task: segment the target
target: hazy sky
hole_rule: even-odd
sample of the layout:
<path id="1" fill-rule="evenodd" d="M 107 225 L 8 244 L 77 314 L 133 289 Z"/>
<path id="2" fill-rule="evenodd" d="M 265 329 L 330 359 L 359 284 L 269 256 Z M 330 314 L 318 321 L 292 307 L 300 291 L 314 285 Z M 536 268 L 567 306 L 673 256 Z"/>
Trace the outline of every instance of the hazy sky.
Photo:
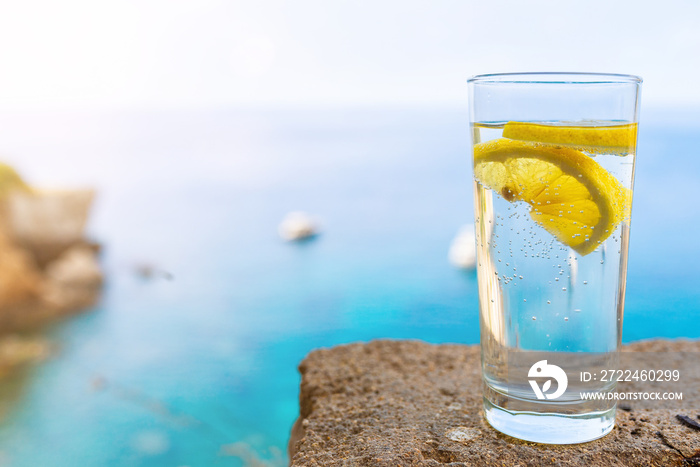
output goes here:
<path id="1" fill-rule="evenodd" d="M 80 0 L 26 0 L 15 2 L 4 0 L 0 12 L 0 108 L 61 107 L 196 107 L 267 104 L 429 103 L 458 105 L 466 100 L 466 78 L 472 74 L 511 71 L 599 71 L 638 74 L 644 77 L 643 102 L 655 105 L 699 105 L 700 2 L 671 0 L 662 2 L 595 0 L 575 1 L 315 0 L 259 0 L 231 1 L 209 0 L 130 0 L 108 1 Z"/>

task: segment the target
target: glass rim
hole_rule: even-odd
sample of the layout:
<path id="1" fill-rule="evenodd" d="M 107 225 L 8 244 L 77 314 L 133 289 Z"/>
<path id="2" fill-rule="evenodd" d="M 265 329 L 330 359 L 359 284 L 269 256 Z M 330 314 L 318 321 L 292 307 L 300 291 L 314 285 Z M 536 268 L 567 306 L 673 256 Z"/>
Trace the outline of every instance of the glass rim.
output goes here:
<path id="1" fill-rule="evenodd" d="M 641 84 L 643 80 L 639 76 L 627 74 L 587 72 L 513 72 L 511 73 L 498 73 L 474 75 L 466 81 L 470 84 L 494 84 L 498 83 L 517 84 Z"/>

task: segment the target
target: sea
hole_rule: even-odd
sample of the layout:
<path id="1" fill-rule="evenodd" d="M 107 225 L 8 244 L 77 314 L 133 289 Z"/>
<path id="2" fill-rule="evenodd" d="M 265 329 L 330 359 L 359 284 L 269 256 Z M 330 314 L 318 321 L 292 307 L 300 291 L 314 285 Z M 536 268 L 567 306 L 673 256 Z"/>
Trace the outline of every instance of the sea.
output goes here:
<path id="1" fill-rule="evenodd" d="M 290 428 L 298 415 L 299 363 L 313 349 L 375 339 L 417 339 L 433 343 L 479 344 L 478 298 L 475 271 L 455 269 L 448 260 L 449 245 L 462 226 L 473 223 L 473 201 L 467 105 L 450 108 L 394 107 L 14 112 L 0 113 L 0 159 L 15 166 L 30 183 L 43 187 L 94 187 L 97 191 L 87 234 L 102 245 L 101 262 L 106 278 L 103 296 L 94 308 L 43 330 L 55 349 L 47 360 L 20 371 L 0 382 L 0 466 L 285 466 Z M 700 338 L 700 289 L 697 270 L 700 259 L 700 110 L 643 109 L 640 126 L 623 342 L 654 338 Z M 287 243 L 278 238 L 278 225 L 289 211 L 306 211 L 319 222 L 321 233 L 309 242 Z"/>

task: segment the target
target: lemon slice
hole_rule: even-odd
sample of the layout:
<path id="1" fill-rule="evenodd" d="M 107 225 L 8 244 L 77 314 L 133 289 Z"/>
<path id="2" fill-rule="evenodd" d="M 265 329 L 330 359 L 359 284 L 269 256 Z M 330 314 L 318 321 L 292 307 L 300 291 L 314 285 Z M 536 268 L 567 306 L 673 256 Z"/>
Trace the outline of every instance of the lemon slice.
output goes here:
<path id="1" fill-rule="evenodd" d="M 509 122 L 504 126 L 503 137 L 518 140 L 556 144 L 579 148 L 588 152 L 599 153 L 603 152 L 615 154 L 626 155 L 635 151 L 637 135 L 637 123 L 614 125 L 600 125 L 596 126 L 594 121 L 589 126 L 577 125 L 561 125 L 520 122 Z"/>
<path id="2" fill-rule="evenodd" d="M 617 224 L 629 215 L 631 191 L 620 184 L 618 180 L 590 157 L 577 150 L 565 147 L 511 140 L 504 138 L 474 145 L 474 173 L 477 180 L 510 202 L 523 201 L 531 206 L 530 215 L 539 224 L 562 243 L 569 246 L 582 255 L 587 255 L 612 234 Z"/>

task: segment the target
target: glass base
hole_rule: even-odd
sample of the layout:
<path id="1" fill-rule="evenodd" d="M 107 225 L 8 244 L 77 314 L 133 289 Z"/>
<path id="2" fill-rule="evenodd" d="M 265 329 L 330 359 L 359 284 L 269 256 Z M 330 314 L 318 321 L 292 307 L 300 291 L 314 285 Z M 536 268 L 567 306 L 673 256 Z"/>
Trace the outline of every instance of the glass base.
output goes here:
<path id="1" fill-rule="evenodd" d="M 497 430 L 505 434 L 522 440 L 546 444 L 572 444 L 588 442 L 603 437 L 613 429 L 615 418 L 615 407 L 604 412 L 595 412 L 582 415 L 568 415 L 552 413 L 540 413 L 509 411 L 495 405 L 484 397 L 484 407 L 486 418 L 490 425 Z"/>

